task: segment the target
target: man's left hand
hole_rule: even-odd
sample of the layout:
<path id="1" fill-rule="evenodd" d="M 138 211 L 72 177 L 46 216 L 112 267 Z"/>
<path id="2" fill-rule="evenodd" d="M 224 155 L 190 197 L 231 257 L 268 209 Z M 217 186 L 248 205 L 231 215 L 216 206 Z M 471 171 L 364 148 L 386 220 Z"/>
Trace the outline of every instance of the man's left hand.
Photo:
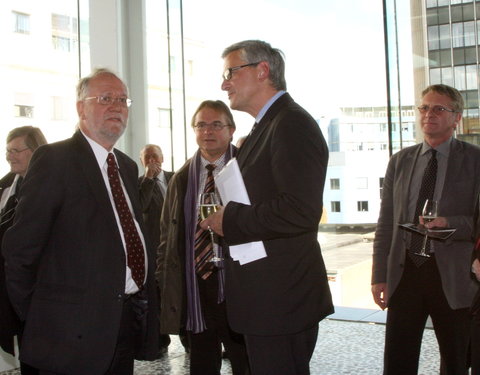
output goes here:
<path id="1" fill-rule="evenodd" d="M 200 225 L 202 229 L 206 230 L 211 229 L 217 234 L 220 236 L 223 236 L 223 228 L 222 223 L 223 219 L 224 207 L 220 206 L 217 211 L 213 214 L 209 216 L 204 220 L 200 222 Z"/>
<path id="2" fill-rule="evenodd" d="M 436 218 L 432 221 L 428 223 L 425 223 L 422 216 L 419 216 L 419 223 L 427 228 L 433 228 L 435 227 L 440 228 L 444 228 L 448 227 L 448 223 L 447 218 L 443 217 L 438 217 Z"/>

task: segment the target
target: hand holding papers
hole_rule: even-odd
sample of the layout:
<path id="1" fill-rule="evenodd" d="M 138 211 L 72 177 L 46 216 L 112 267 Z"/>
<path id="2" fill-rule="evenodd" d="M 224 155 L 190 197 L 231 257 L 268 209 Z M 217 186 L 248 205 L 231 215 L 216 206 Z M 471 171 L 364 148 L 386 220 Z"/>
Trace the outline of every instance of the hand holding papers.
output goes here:
<path id="1" fill-rule="evenodd" d="M 222 170 L 215 178 L 215 185 L 221 197 L 223 205 L 225 205 L 231 201 L 250 205 L 250 202 L 240 170 L 236 159 L 232 158 Z M 238 245 L 230 246 L 230 254 L 234 260 L 238 260 L 241 265 L 266 257 L 266 252 L 262 241 L 257 241 Z"/>

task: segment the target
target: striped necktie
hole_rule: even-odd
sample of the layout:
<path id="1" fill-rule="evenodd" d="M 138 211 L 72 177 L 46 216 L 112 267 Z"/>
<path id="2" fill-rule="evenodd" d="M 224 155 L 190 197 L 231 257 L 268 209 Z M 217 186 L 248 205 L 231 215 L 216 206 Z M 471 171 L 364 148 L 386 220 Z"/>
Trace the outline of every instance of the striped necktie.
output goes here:
<path id="1" fill-rule="evenodd" d="M 197 225 L 196 229 L 194 250 L 195 260 L 195 270 L 198 276 L 199 276 L 203 279 L 207 279 L 212 273 L 214 269 L 214 263 L 210 260 L 214 257 L 213 246 L 209 232 L 202 229 L 199 224 L 201 220 L 200 216 L 198 215 Z M 206 168 L 208 172 L 203 193 L 211 193 L 215 191 L 215 186 L 213 172 L 216 166 L 212 164 L 208 164 Z"/>

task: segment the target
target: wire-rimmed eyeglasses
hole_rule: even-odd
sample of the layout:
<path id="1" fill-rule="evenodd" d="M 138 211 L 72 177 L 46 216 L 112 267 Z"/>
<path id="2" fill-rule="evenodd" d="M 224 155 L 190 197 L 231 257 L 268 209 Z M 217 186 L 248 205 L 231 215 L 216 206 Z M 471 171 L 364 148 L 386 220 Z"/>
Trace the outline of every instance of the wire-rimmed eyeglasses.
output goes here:
<path id="1" fill-rule="evenodd" d="M 87 97 L 83 99 L 85 100 L 89 100 L 96 99 L 98 104 L 105 105 L 112 105 L 115 103 L 117 103 L 123 106 L 130 107 L 132 103 L 132 100 L 126 97 L 122 97 L 102 96 L 94 96 L 90 97 Z"/>
<path id="2" fill-rule="evenodd" d="M 455 113 L 456 111 L 445 107 L 440 105 L 431 106 L 427 105 L 422 105 L 417 108 L 421 114 L 424 114 L 430 111 L 431 111 L 436 115 L 441 115 L 441 114 L 446 112 Z"/>
<path id="3" fill-rule="evenodd" d="M 14 148 L 10 149 L 6 148 L 6 152 L 7 156 L 9 154 L 15 155 L 20 154 L 20 153 L 30 149 L 29 147 L 25 147 L 27 148 L 19 149 Z"/>
<path id="4" fill-rule="evenodd" d="M 221 131 L 223 128 L 231 126 L 232 125 L 224 124 L 219 121 L 215 121 L 211 123 L 200 122 L 194 125 L 193 127 L 195 131 L 202 131 L 206 129 L 211 128 L 215 131 Z"/>
<path id="5" fill-rule="evenodd" d="M 232 78 L 233 72 L 248 66 L 255 66 L 259 64 L 261 62 L 254 62 L 256 63 L 252 63 L 244 64 L 242 65 L 229 68 L 226 69 L 223 74 L 223 79 L 227 81 L 228 81 Z"/>

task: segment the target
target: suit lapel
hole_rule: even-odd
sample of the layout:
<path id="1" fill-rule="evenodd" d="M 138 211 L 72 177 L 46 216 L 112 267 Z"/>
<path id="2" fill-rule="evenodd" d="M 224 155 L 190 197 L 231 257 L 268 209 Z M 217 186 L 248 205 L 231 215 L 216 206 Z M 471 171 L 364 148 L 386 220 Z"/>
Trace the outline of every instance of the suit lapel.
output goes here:
<path id="1" fill-rule="evenodd" d="M 399 219 L 403 222 L 409 222 L 413 219 L 408 216 L 409 199 L 411 182 L 417 158 L 421 150 L 422 142 L 416 146 L 418 147 L 413 147 L 405 156 L 404 160 L 399 167 L 402 174 L 399 180 L 397 180 L 400 184 L 400 199 L 399 206 L 404 208 L 402 217 Z"/>
<path id="2" fill-rule="evenodd" d="M 244 166 L 246 161 L 258 142 L 263 138 L 269 126 L 272 121 L 278 114 L 281 110 L 291 102 L 293 102 L 293 100 L 288 93 L 285 93 L 275 101 L 267 111 L 255 128 L 248 137 L 240 149 L 237 155 L 237 159 L 240 169 Z"/>
<path id="3" fill-rule="evenodd" d="M 463 179 L 457 177 L 457 173 L 464 173 L 463 165 L 465 156 L 463 145 L 456 139 L 452 139 L 447 166 L 444 184 L 442 191 L 442 197 L 440 197 L 440 205 L 445 201 L 441 198 L 445 196 L 450 196 L 452 189 L 453 184 L 457 183 Z"/>
<path id="4" fill-rule="evenodd" d="M 87 141 L 80 132 L 76 132 L 72 138 L 73 144 L 75 149 L 74 151 L 77 165 L 82 172 L 84 178 L 88 183 L 100 209 L 106 213 L 106 217 L 110 217 L 112 223 L 116 225 L 116 221 L 106 186 L 100 169 L 92 149 L 91 148 Z"/>

